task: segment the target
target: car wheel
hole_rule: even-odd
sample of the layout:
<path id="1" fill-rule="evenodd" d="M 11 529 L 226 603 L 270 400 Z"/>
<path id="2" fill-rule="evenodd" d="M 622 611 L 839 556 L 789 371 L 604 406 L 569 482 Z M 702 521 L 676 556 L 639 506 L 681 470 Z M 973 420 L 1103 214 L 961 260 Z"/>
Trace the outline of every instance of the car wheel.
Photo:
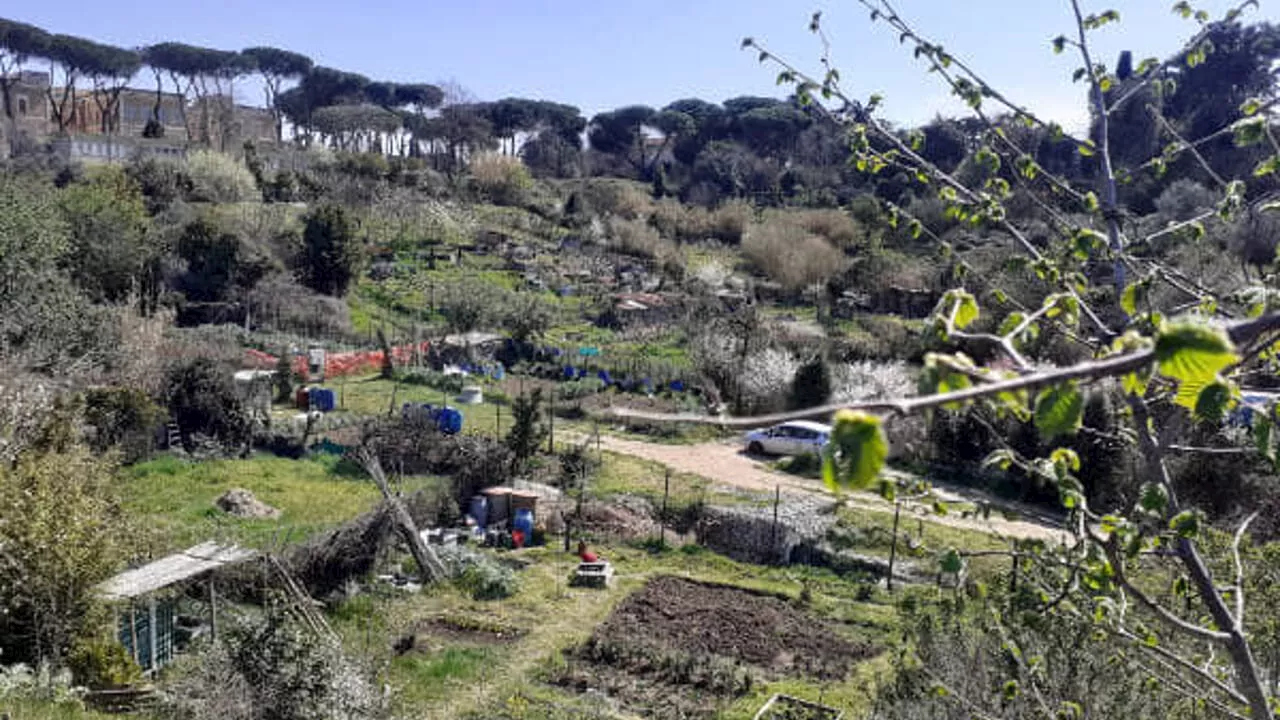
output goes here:
<path id="1" fill-rule="evenodd" d="M 749 445 L 747 449 L 748 454 L 755 455 L 763 455 L 764 451 L 763 446 L 758 442 L 753 441 Z"/>

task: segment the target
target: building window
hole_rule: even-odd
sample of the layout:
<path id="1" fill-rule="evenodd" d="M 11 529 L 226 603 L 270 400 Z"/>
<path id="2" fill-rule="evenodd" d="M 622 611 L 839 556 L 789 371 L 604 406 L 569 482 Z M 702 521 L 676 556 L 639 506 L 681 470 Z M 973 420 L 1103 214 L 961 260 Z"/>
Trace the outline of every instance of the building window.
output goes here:
<path id="1" fill-rule="evenodd" d="M 19 97 L 17 104 L 18 110 L 18 114 L 23 116 L 27 115 L 28 111 L 28 106 L 26 97 Z"/>

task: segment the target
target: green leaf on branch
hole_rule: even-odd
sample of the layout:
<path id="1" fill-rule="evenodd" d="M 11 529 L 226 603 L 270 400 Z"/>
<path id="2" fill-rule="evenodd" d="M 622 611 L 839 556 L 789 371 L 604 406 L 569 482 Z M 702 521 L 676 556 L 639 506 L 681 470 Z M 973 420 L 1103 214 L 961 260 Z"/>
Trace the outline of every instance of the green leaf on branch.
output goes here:
<path id="1" fill-rule="evenodd" d="M 1074 434 L 1079 428 L 1082 421 L 1084 405 L 1083 396 L 1073 382 L 1043 390 L 1036 398 L 1034 413 L 1034 423 L 1042 439 L 1049 441 L 1061 435 Z"/>
<path id="2" fill-rule="evenodd" d="M 1081 467 L 1081 461 L 1077 453 L 1073 450 L 1069 448 L 1057 448 L 1050 454 L 1050 459 L 1058 470 L 1057 470 L 1060 480 L 1064 478 L 1067 472 L 1078 472 Z"/>
<path id="3" fill-rule="evenodd" d="M 1008 680 L 1003 687 L 1003 696 L 1006 701 L 1011 701 L 1015 699 L 1019 692 L 1019 683 L 1015 680 Z"/>
<path id="4" fill-rule="evenodd" d="M 1120 306 L 1128 316 L 1133 316 L 1138 314 L 1138 308 L 1140 304 L 1146 304 L 1149 287 L 1147 283 L 1142 282 L 1128 284 L 1121 296 Z"/>
<path id="5" fill-rule="evenodd" d="M 1198 535 L 1200 528 L 1200 518 L 1198 512 L 1191 510 L 1187 510 L 1180 513 L 1171 519 L 1169 523 L 1169 528 L 1179 537 L 1185 539 L 1193 539 Z"/>
<path id="6" fill-rule="evenodd" d="M 1157 336 L 1154 350 L 1160 374 L 1179 383 L 1177 403 L 1191 410 L 1196 410 L 1201 391 L 1218 379 L 1218 373 L 1239 360 L 1230 340 L 1222 330 L 1195 323 L 1180 323 L 1165 326 Z"/>
<path id="7" fill-rule="evenodd" d="M 965 563 L 963 558 L 956 549 L 952 548 L 942 553 L 939 558 L 939 568 L 941 572 L 951 574 L 957 574 L 963 571 Z"/>
<path id="8" fill-rule="evenodd" d="M 1078 144 L 1078 150 L 1079 154 L 1085 157 L 1091 157 L 1095 155 L 1096 147 L 1095 143 L 1091 140 L 1087 140 Z"/>
<path id="9" fill-rule="evenodd" d="M 1162 485 L 1155 483 L 1145 483 L 1141 489 L 1141 495 L 1139 503 L 1142 510 L 1149 513 L 1160 515 L 1164 513 L 1168 505 L 1169 497 L 1167 490 Z"/>
<path id="10" fill-rule="evenodd" d="M 1220 423 L 1225 417 L 1227 412 L 1235 405 L 1238 391 L 1234 384 L 1221 379 L 1217 379 L 1204 387 L 1198 394 L 1195 404 L 1194 411 L 1195 417 L 1205 422 Z"/>
<path id="11" fill-rule="evenodd" d="M 1253 177 L 1262 177 L 1274 174 L 1280 169 L 1280 156 L 1273 155 L 1262 161 L 1256 166 L 1253 172 Z"/>
<path id="12" fill-rule="evenodd" d="M 824 451 L 823 474 L 824 482 L 833 491 L 842 488 L 865 489 L 878 476 L 888 455 L 888 443 L 879 417 L 861 411 L 841 410 L 836 413 L 830 442 Z"/>
<path id="13" fill-rule="evenodd" d="M 1125 374 L 1122 378 L 1122 387 L 1126 395 L 1131 395 L 1137 397 L 1143 397 L 1146 393 L 1151 375 L 1150 368 Z"/>
<path id="14" fill-rule="evenodd" d="M 1013 453 L 1006 449 L 998 449 L 991 452 L 984 460 L 982 464 L 982 468 L 995 467 L 1007 471 L 1012 465 L 1015 459 Z"/>
<path id="15" fill-rule="evenodd" d="M 1238 121 L 1234 126 L 1233 130 L 1234 142 L 1237 147 L 1245 147 L 1260 144 L 1266 139 L 1266 124 L 1267 120 L 1265 116 L 1254 116 Z"/>

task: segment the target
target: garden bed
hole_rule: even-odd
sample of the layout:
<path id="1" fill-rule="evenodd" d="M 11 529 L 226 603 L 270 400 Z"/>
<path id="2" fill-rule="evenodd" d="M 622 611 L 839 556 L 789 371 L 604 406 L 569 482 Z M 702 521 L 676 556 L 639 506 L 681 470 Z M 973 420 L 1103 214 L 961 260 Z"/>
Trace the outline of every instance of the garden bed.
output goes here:
<path id="1" fill-rule="evenodd" d="M 879 652 L 871 643 L 848 638 L 841 627 L 808 612 L 789 597 L 727 585 L 706 583 L 663 575 L 628 597 L 595 631 L 589 640 L 566 655 L 567 664 L 551 681 L 579 692 L 602 692 L 651 718 L 699 718 L 712 716 L 734 698 L 747 694 L 758 681 L 785 676 L 836 682 L 846 676 L 855 664 Z"/>

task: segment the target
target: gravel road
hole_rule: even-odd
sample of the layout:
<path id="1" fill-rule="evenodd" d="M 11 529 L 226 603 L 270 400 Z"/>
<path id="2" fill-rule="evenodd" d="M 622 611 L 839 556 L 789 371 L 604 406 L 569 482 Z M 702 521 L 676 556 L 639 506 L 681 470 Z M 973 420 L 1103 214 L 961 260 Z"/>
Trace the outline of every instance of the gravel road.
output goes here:
<path id="1" fill-rule="evenodd" d="M 690 445 L 667 445 L 602 435 L 600 441 L 603 449 L 663 464 L 677 472 L 697 475 L 729 488 L 761 493 L 772 493 L 777 488 L 788 494 L 832 495 L 821 482 L 776 472 L 757 459 L 743 453 L 737 444 L 719 442 Z M 1067 535 L 1062 529 L 1051 524 L 1021 519 L 1009 521 L 994 510 L 990 519 L 952 515 L 940 516 L 929 512 L 924 515 L 926 521 L 948 526 L 1011 537 L 1045 540 L 1051 542 L 1066 541 Z M 848 499 L 851 505 L 869 510 L 892 511 L 893 505 L 875 494 L 863 492 L 850 492 Z M 944 501 L 966 502 L 972 499 L 958 493 L 935 487 L 935 491 Z"/>

